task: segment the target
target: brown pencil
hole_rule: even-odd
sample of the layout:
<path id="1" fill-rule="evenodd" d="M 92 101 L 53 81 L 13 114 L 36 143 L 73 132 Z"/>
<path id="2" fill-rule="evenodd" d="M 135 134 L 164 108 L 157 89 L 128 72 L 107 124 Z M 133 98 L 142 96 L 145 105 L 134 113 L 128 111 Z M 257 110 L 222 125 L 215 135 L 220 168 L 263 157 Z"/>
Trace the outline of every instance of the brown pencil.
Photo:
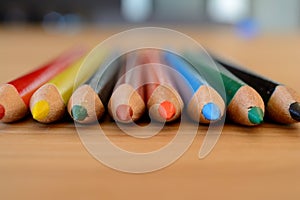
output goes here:
<path id="1" fill-rule="evenodd" d="M 131 67 L 136 65 L 137 59 L 137 55 L 134 53 L 130 53 L 125 56 L 125 64 L 121 68 L 119 75 L 119 79 L 115 86 L 115 87 L 108 104 L 108 109 L 109 113 L 114 120 L 119 122 L 126 123 L 130 123 L 135 121 L 141 118 L 145 111 L 144 94 L 144 87 L 139 87 L 138 85 L 142 80 L 142 75 L 140 70 L 130 70 Z"/>

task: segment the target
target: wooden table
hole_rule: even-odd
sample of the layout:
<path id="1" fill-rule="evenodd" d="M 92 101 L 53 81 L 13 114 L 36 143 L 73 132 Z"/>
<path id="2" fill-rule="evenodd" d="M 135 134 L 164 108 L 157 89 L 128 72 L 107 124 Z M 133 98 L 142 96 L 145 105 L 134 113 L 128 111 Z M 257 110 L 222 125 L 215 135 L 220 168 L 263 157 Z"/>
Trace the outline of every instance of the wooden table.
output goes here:
<path id="1" fill-rule="evenodd" d="M 105 166 L 91 156 L 86 150 L 82 144 L 72 122 L 65 122 L 48 125 L 39 124 L 28 118 L 17 123 L 11 124 L 0 124 L 0 199 L 151 199 L 296 199 L 300 199 L 300 125 L 285 126 L 266 123 L 258 127 L 250 128 L 229 124 L 224 127 L 221 137 L 212 152 L 206 158 L 199 160 L 198 155 L 199 149 L 203 141 L 207 127 L 200 126 L 199 132 L 191 146 L 185 154 L 173 164 L 159 171 L 143 174 L 131 174 L 119 172 Z M 226 55 L 245 64 L 250 68 L 290 86 L 300 93 L 299 84 L 299 65 L 300 61 L 299 50 L 300 38 L 299 34 L 279 35 L 269 34 L 246 40 L 238 36 L 232 31 L 224 29 L 189 29 L 181 30 L 217 53 Z M 34 68 L 75 44 L 83 43 L 92 46 L 120 30 L 115 28 L 107 29 L 90 29 L 72 34 L 58 33 L 54 34 L 46 33 L 41 29 L 33 27 L 22 27 L 16 28 L 0 27 L 0 82 L 4 83 Z M 120 133 L 113 122 L 106 120 L 103 126 L 107 128 L 110 139 L 124 149 L 143 151 L 162 147 L 176 134 L 176 125 L 170 125 L 160 134 L 152 139 L 147 143 L 138 141 Z"/>

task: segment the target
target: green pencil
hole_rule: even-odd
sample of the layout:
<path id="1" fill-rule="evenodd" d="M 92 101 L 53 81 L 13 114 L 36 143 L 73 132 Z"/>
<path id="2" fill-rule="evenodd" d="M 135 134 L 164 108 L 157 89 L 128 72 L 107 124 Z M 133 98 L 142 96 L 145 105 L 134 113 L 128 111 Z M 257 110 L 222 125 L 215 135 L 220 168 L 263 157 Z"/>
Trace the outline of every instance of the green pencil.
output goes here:
<path id="1" fill-rule="evenodd" d="M 193 65 L 200 75 L 204 77 L 220 94 L 224 94 L 224 88 L 225 90 L 225 95 L 222 96 L 227 105 L 227 115 L 233 122 L 244 125 L 251 126 L 257 125 L 263 123 L 264 111 L 264 103 L 260 95 L 251 87 L 235 76 L 220 65 L 216 63 L 217 68 L 213 66 L 213 61 L 208 59 L 208 57 L 201 54 L 197 54 L 188 52 L 185 54 L 185 58 Z M 222 79 L 221 83 L 216 80 Z"/>
<path id="2" fill-rule="evenodd" d="M 122 58 L 118 58 L 110 63 L 110 59 L 111 61 L 117 55 L 116 53 L 106 58 L 106 62 L 102 63 L 99 68 L 91 78 L 73 92 L 68 104 L 68 111 L 71 117 L 77 122 L 85 124 L 94 122 L 100 119 L 103 115 L 111 94 L 114 86 L 117 81 L 119 67 L 119 63 Z"/>

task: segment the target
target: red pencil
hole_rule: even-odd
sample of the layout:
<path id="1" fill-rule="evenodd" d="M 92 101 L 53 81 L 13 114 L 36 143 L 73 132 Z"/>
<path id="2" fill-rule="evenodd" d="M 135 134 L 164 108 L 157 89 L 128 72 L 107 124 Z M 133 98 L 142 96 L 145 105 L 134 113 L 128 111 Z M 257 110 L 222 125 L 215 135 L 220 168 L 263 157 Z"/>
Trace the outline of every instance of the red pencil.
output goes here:
<path id="1" fill-rule="evenodd" d="M 24 117 L 27 113 L 30 99 L 32 95 L 38 88 L 65 69 L 72 63 L 81 57 L 86 53 L 86 49 L 79 47 L 72 49 L 62 55 L 39 68 L 27 74 L 5 84 L 0 85 L 0 121 L 5 122 L 13 122 L 18 120 Z"/>
<path id="2" fill-rule="evenodd" d="M 146 64 L 144 67 L 144 72 L 147 76 L 149 84 L 145 84 L 146 90 L 146 103 L 150 116 L 154 118 L 155 120 L 163 122 L 168 122 L 176 120 L 181 114 L 181 112 L 184 106 L 183 102 L 180 96 L 176 90 L 174 80 L 172 80 L 170 72 L 163 66 L 164 64 L 161 58 L 160 51 L 155 49 L 149 49 L 140 51 L 140 64 Z"/>

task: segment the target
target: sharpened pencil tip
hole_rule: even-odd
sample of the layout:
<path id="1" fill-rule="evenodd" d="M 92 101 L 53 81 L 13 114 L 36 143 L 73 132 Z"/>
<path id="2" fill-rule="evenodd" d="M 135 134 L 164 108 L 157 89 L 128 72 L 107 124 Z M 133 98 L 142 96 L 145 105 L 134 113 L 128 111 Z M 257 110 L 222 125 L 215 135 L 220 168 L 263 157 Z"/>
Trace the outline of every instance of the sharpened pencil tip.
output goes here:
<path id="1" fill-rule="evenodd" d="M 168 101 L 165 101 L 159 104 L 161 105 L 159 106 L 158 111 L 161 117 L 167 120 L 170 120 L 176 113 L 176 109 L 173 103 L 172 103 Z"/>
<path id="2" fill-rule="evenodd" d="M 297 121 L 300 121 L 300 103 L 298 102 L 294 102 L 296 103 L 292 103 L 290 106 L 289 111 L 292 118 Z"/>
<path id="3" fill-rule="evenodd" d="M 4 117 L 5 113 L 5 109 L 0 103 L 0 120 Z"/>
<path id="4" fill-rule="evenodd" d="M 121 104 L 123 105 L 119 105 L 116 110 L 116 116 L 117 116 L 119 120 L 124 121 L 128 121 L 132 119 L 133 112 L 132 108 L 128 105 Z"/>
<path id="5" fill-rule="evenodd" d="M 261 108 L 257 107 L 251 107 L 248 111 L 248 118 L 251 123 L 256 124 L 261 124 L 263 122 L 264 114 L 264 113 Z"/>
<path id="6" fill-rule="evenodd" d="M 202 113 L 205 118 L 206 119 L 210 121 L 214 121 L 219 119 L 221 116 L 221 112 L 219 108 L 216 104 L 212 103 L 208 103 L 203 106 Z"/>
<path id="7" fill-rule="evenodd" d="M 82 107 L 84 106 L 77 105 L 75 105 L 72 107 L 71 114 L 74 120 L 79 121 L 81 121 L 85 120 L 88 115 L 86 108 Z"/>
<path id="8" fill-rule="evenodd" d="M 47 117 L 49 113 L 50 109 L 49 103 L 47 101 L 43 100 L 39 101 L 33 106 L 32 112 L 32 115 L 35 120 L 41 120 Z"/>

